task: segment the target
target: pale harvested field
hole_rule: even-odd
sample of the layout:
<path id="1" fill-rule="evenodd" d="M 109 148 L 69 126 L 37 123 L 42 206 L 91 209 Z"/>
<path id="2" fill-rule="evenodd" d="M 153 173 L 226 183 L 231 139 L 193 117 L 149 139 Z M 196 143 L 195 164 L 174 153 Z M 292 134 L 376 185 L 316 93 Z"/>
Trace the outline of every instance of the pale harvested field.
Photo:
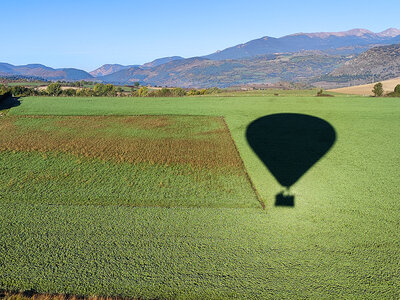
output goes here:
<path id="1" fill-rule="evenodd" d="M 367 84 L 363 85 L 348 87 L 333 89 L 327 90 L 330 92 L 335 92 L 345 94 L 357 95 L 361 95 L 366 96 L 373 95 L 372 91 L 373 87 L 376 83 L 370 83 L 372 84 Z M 400 84 L 400 77 L 384 81 L 380 81 L 382 82 L 385 94 L 393 91 L 396 85 Z"/>
<path id="2" fill-rule="evenodd" d="M 62 86 L 61 89 L 63 90 L 70 89 L 79 90 L 83 88 L 81 87 L 76 87 Z M 45 86 L 40 86 L 36 88 L 41 91 L 43 90 L 46 90 L 47 89 L 47 85 Z"/>

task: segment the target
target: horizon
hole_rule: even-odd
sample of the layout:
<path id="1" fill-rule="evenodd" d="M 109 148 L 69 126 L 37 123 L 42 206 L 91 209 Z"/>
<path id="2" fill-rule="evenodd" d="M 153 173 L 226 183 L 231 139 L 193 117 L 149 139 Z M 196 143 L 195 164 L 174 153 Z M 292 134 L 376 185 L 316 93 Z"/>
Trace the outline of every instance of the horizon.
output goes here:
<path id="1" fill-rule="evenodd" d="M 239 1 L 221 1 L 217 4 L 207 0 L 201 6 L 180 1 L 149 1 L 144 3 L 116 0 L 111 7 L 106 1 L 87 1 L 83 3 L 74 0 L 67 3 L 55 3 L 45 0 L 33 2 L 23 1 L 6 1 L 3 5 L 4 11 L 18 11 L 18 23 L 11 14 L 5 14 L 3 21 L 11 28 L 4 33 L 4 39 L 13 47 L 5 47 L 0 50 L 0 61 L 15 65 L 42 64 L 55 69 L 64 68 L 74 68 L 90 72 L 105 64 L 140 65 L 162 57 L 179 56 L 186 58 L 203 56 L 262 37 L 279 37 L 301 33 L 340 32 L 361 28 L 377 33 L 393 27 L 397 29 L 397 12 L 400 8 L 400 3 L 393 1 L 387 3 L 391 8 L 382 19 L 376 19 L 376 12 L 361 1 L 347 2 L 339 1 L 334 4 L 328 4 L 313 0 L 305 4 L 288 2 L 280 3 L 266 3 L 257 0 L 250 3 Z M 341 13 L 341 23 L 337 22 L 337 13 Z M 373 26 L 369 23 L 372 17 L 376 21 Z M 356 8 L 358 15 L 352 15 Z M 247 9 L 242 9 L 245 4 Z"/>
<path id="2" fill-rule="evenodd" d="M 154 60 L 144 62 L 140 64 L 128 64 L 124 65 L 117 62 L 116 63 L 108 62 L 104 63 L 93 69 L 88 70 L 81 68 L 67 66 L 65 67 L 56 68 L 52 66 L 44 64 L 40 62 L 32 62 L 25 64 L 21 65 L 15 64 L 15 66 L 41 65 L 42 66 L 49 67 L 53 69 L 74 69 L 83 70 L 89 73 L 95 71 L 100 68 L 105 66 L 114 65 L 128 66 L 129 65 L 137 65 L 142 66 L 147 63 L 150 63 L 159 59 L 171 57 L 174 56 L 169 56 L 165 57 L 159 57 L 152 59 Z M 375 34 L 379 34 L 389 30 L 395 29 L 396 30 L 400 30 L 399 28 L 394 27 L 390 27 L 386 29 L 378 32 L 374 32 L 366 28 L 354 28 L 342 31 L 335 32 L 331 31 L 323 32 L 298 32 L 278 37 L 266 36 L 260 37 L 259 39 L 267 37 L 272 38 L 280 38 L 288 36 L 301 35 L 315 34 L 319 34 L 328 33 L 333 35 L 339 33 L 344 33 L 357 30 L 364 30 Z M 181 58 L 186 59 L 200 57 L 202 56 L 194 56 L 192 57 L 183 57 Z M 242 44 L 236 44 L 226 48 L 234 47 Z M 0 61 L 0 63 L 11 64 L 8 62 Z M 252 41 L 252 40 L 242 42 L 245 43 Z M 221 51 L 219 50 L 213 52 L 214 53 Z M 225 49 L 220 49 L 223 50 Z"/>

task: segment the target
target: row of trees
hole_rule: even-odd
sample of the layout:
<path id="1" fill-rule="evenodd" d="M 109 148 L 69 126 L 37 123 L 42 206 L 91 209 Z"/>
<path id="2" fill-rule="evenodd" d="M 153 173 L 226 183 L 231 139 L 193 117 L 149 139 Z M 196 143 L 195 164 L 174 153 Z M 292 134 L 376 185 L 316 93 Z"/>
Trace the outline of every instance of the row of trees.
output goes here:
<path id="1" fill-rule="evenodd" d="M 65 87 L 60 83 L 62 82 L 50 83 L 45 89 L 34 88 L 30 88 L 22 86 L 18 86 L 8 87 L 4 85 L 0 85 L 0 93 L 9 93 L 15 97 L 38 96 L 61 96 L 72 97 L 76 96 L 85 97 L 115 97 L 119 96 L 144 97 L 180 97 L 188 95 L 190 96 L 195 95 L 202 95 L 219 93 L 220 89 L 216 88 L 200 89 L 201 90 L 193 89 L 188 91 L 181 88 L 165 88 L 153 90 L 146 87 L 142 87 L 138 88 L 132 87 L 131 91 L 126 91 L 120 86 L 115 86 L 111 84 L 96 83 L 93 88 L 86 87 L 82 88 Z"/>
<path id="2" fill-rule="evenodd" d="M 31 96 L 40 95 L 40 93 L 33 88 L 27 88 L 23 86 L 18 86 L 8 87 L 4 85 L 0 85 L 0 94 L 7 94 L 7 95 L 16 97 Z"/>
<path id="3" fill-rule="evenodd" d="M 200 89 L 194 89 L 188 90 L 188 91 L 182 88 L 164 88 L 156 90 L 151 90 L 146 87 L 142 87 L 140 88 L 131 92 L 131 96 L 138 97 L 181 97 L 185 96 L 204 95 L 220 93 L 222 91 L 221 90 L 215 87 L 214 88 Z"/>

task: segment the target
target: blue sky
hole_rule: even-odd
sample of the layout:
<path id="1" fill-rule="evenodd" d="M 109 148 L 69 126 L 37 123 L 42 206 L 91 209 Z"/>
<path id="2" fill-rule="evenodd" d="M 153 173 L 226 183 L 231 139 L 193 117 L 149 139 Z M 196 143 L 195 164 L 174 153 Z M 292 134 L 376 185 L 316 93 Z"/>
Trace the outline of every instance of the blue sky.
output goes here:
<path id="1" fill-rule="evenodd" d="M 334 1 L 275 1 L 234 1 L 207 1 L 165 1 L 79 0 L 59 1 L 29 0 L 2 0 L 0 4 L 1 18 L 1 32 L 0 61 L 15 64 L 40 63 L 53 67 L 74 67 L 90 71 L 105 63 L 141 64 L 160 57 L 177 55 L 188 57 L 205 55 L 234 45 L 265 36 L 277 37 L 298 32 L 341 31 L 356 28 L 364 28 L 377 32 L 382 31 L 390 27 L 400 27 L 399 15 L 400 0 L 389 0 L 369 5 L 367 1 L 338 0 Z"/>

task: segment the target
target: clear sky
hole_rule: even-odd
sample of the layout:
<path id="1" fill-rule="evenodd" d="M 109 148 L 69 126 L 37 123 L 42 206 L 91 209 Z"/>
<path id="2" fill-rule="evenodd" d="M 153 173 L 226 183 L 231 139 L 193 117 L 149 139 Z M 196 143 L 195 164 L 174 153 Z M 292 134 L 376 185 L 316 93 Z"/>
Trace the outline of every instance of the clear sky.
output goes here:
<path id="1" fill-rule="evenodd" d="M 1 22 L 1 34 L 0 61 L 14 64 L 41 63 L 55 68 L 74 67 L 90 71 L 105 63 L 140 64 L 162 57 L 176 55 L 187 57 L 206 55 L 222 49 L 265 36 L 277 37 L 298 32 L 341 31 L 357 28 L 365 28 L 378 33 L 390 27 L 400 27 L 400 0 L 394 0 L 372 2 L 357 0 L 316 1 L 258 0 L 239 1 L 235 0 L 219 0 L 188 1 L 174 0 L 168 1 L 146 0 L 140 1 L 106 0 L 62 0 L 0 0 Z"/>

